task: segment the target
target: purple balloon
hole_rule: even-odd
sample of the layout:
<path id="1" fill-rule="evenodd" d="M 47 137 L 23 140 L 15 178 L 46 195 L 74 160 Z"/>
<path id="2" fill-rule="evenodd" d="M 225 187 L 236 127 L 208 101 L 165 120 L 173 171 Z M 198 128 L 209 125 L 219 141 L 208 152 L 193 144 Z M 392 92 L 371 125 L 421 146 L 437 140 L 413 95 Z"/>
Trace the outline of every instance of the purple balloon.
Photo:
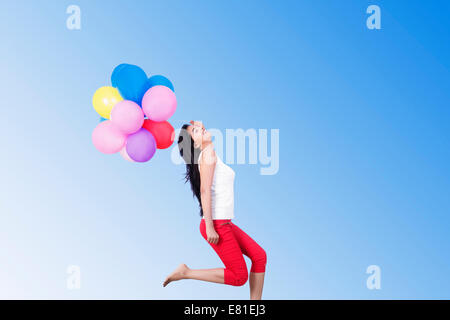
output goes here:
<path id="1" fill-rule="evenodd" d="M 134 133 L 128 136 L 126 144 L 126 149 L 127 153 L 131 159 L 137 162 L 145 162 L 151 159 L 156 151 L 156 141 L 154 137 L 148 130 L 142 128 Z"/>

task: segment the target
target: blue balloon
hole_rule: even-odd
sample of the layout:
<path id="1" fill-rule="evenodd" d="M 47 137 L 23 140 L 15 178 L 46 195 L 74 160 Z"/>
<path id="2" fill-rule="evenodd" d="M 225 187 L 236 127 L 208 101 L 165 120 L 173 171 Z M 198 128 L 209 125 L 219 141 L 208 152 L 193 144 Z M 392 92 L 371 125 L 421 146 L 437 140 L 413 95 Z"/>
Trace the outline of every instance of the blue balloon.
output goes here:
<path id="1" fill-rule="evenodd" d="M 100 116 L 100 121 L 98 122 L 102 122 L 108 119 L 101 117 Z"/>
<path id="2" fill-rule="evenodd" d="M 165 77 L 161 75 L 154 75 L 148 79 L 148 88 L 150 88 L 157 85 L 162 85 L 167 87 L 174 91 L 174 89 L 173 85 L 170 80 Z"/>
<path id="3" fill-rule="evenodd" d="M 128 64 L 119 64 L 114 70 L 111 76 L 111 80 L 112 86 L 117 88 L 124 99 L 133 101 L 140 105 L 143 97 L 145 93 L 148 89 L 148 81 L 146 73 L 139 67 L 134 65 Z"/>

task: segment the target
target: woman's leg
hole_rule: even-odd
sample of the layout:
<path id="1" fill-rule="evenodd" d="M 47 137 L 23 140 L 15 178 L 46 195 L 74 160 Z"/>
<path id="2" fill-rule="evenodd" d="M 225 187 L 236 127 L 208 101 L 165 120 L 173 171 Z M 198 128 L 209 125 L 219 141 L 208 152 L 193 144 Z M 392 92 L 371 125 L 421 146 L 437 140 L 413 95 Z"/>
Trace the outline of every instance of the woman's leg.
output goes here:
<path id="1" fill-rule="evenodd" d="M 216 231 L 219 235 L 219 240 L 217 244 L 213 244 L 208 242 L 218 255 L 224 264 L 226 268 L 202 269 L 190 269 L 183 263 L 169 275 L 164 282 L 163 285 L 164 286 L 173 281 L 184 279 L 191 279 L 200 280 L 236 286 L 242 286 L 248 281 L 248 272 L 246 264 L 239 245 L 232 232 L 230 224 L 222 224 L 225 220 L 214 220 L 214 226 Z M 203 218 L 200 224 L 200 232 L 203 238 L 207 239 L 205 224 Z"/>
<path id="2" fill-rule="evenodd" d="M 215 251 L 225 266 L 223 270 L 223 283 L 228 285 L 241 286 L 247 282 L 248 278 L 248 273 L 247 266 L 242 253 L 238 242 L 231 229 L 230 219 L 224 219 L 220 220 L 213 220 L 214 227 L 219 236 L 218 244 L 208 243 Z M 207 240 L 206 227 L 204 219 L 201 219 L 200 228 L 200 232 L 204 239 Z"/>
<path id="3" fill-rule="evenodd" d="M 250 258 L 252 262 L 252 266 L 250 272 L 250 299 L 255 300 L 260 300 L 262 296 L 267 258 L 265 250 L 254 240 L 234 223 L 231 223 L 233 232 L 235 237 L 239 244 L 243 253 Z"/>
<path id="4" fill-rule="evenodd" d="M 200 280 L 224 284 L 224 268 L 214 268 L 212 269 L 189 269 L 187 273 L 186 274 L 186 279 L 191 279 Z"/>
<path id="5" fill-rule="evenodd" d="M 250 272 L 250 281 L 249 279 L 250 287 L 250 299 L 253 300 L 261 300 L 264 282 L 265 272 L 260 273 Z"/>
<path id="6" fill-rule="evenodd" d="M 182 264 L 176 268 L 166 279 L 163 284 L 164 287 L 171 282 L 184 279 L 193 279 L 206 281 L 220 283 L 224 284 L 224 268 L 206 269 L 190 269 L 186 264 Z"/>

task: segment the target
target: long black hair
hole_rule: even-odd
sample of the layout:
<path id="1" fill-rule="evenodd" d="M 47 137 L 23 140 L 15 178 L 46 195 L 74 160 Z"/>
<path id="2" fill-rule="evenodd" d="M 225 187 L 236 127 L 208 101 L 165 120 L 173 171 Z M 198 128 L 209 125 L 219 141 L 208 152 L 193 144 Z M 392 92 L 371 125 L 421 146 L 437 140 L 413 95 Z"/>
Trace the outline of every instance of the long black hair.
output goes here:
<path id="1" fill-rule="evenodd" d="M 187 130 L 190 124 L 184 124 L 181 129 L 178 139 L 178 146 L 181 157 L 183 158 L 186 164 L 185 183 L 190 182 L 191 188 L 193 195 L 198 199 L 200 211 L 200 216 L 203 216 L 203 211 L 201 202 L 200 181 L 200 174 L 198 166 L 198 159 L 201 149 L 194 146 L 194 141 L 191 136 Z"/>

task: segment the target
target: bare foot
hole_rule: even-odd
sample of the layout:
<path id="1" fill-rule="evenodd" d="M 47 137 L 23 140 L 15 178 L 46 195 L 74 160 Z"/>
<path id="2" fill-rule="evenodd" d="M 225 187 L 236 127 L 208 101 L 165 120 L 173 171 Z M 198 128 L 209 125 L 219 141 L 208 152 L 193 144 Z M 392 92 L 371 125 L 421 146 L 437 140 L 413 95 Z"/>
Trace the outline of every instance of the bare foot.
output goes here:
<path id="1" fill-rule="evenodd" d="M 163 287 L 167 286 L 170 282 L 179 280 L 183 279 L 185 275 L 187 270 L 189 269 L 186 264 L 180 264 L 166 279 L 163 284 Z"/>

